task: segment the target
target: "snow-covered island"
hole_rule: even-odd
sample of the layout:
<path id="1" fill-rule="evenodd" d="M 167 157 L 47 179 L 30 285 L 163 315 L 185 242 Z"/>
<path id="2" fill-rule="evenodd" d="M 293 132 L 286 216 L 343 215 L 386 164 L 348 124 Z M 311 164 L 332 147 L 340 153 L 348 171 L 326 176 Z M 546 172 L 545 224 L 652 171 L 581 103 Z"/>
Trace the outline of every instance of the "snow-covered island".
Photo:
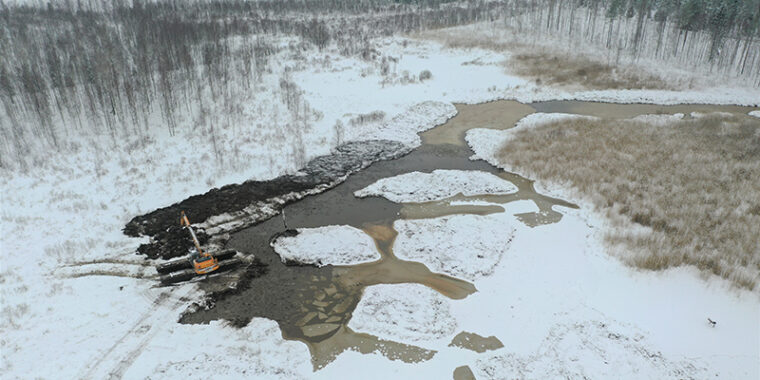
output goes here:
<path id="1" fill-rule="evenodd" d="M 299 229 L 296 236 L 282 236 L 273 241 L 272 245 L 275 251 L 285 261 L 294 261 L 306 264 L 314 264 L 320 266 L 329 264 L 334 265 L 351 265 L 379 260 L 381 256 L 377 251 L 371 238 L 362 231 L 349 226 L 327 226 L 311 229 Z"/>
<path id="2" fill-rule="evenodd" d="M 489 173 L 477 171 L 443 170 L 435 170 L 430 173 L 414 172 L 380 180 L 365 188 L 354 192 L 356 197 L 381 196 L 397 203 L 422 202 L 445 199 L 457 194 L 470 195 L 495 194 L 507 194 L 515 192 L 517 188 L 509 182 Z"/>

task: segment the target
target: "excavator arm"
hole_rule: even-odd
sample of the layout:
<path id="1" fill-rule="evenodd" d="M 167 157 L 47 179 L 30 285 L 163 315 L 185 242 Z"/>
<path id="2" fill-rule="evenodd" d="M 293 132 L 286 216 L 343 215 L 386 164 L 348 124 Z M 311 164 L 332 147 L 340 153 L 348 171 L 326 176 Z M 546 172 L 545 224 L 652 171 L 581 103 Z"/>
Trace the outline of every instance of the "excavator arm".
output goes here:
<path id="1" fill-rule="evenodd" d="M 196 274 L 208 274 L 218 269 L 219 265 L 217 259 L 202 250 L 198 239 L 184 211 L 181 211 L 181 225 L 188 229 L 192 237 L 196 249 L 199 256 L 191 258 Z"/>
<path id="2" fill-rule="evenodd" d="M 181 211 L 181 225 L 189 230 L 196 249 L 198 253 L 201 257 L 208 256 L 202 250 L 198 239 L 184 211 Z"/>
<path id="3" fill-rule="evenodd" d="M 183 210 L 180 220 L 181 225 L 189 230 L 195 247 L 194 253 L 185 257 L 163 263 L 157 265 L 156 269 L 160 275 L 160 280 L 162 284 L 167 285 L 189 280 L 195 277 L 207 274 L 214 272 L 218 273 L 235 268 L 243 263 L 239 258 L 236 258 L 237 251 L 229 250 L 214 253 L 213 255 L 202 250 L 197 236 L 191 225 L 189 220 Z"/>

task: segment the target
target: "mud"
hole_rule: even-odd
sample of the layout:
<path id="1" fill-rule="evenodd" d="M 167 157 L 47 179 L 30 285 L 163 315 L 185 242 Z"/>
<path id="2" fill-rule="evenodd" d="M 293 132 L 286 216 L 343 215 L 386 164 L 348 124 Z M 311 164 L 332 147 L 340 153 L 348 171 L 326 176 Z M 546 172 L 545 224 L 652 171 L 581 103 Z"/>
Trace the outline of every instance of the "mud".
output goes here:
<path id="1" fill-rule="evenodd" d="M 503 343 L 497 338 L 495 336 L 483 337 L 477 334 L 464 331 L 458 334 L 454 337 L 449 345 L 451 347 L 458 347 L 471 350 L 476 352 L 481 353 L 491 350 L 495 350 L 504 347 Z"/>
<path id="2" fill-rule="evenodd" d="M 456 380 L 475 380 L 476 378 L 473 373 L 469 367 L 470 366 L 460 366 L 455 369 L 453 373 L 453 379 Z"/>
<path id="3" fill-rule="evenodd" d="M 436 353 L 436 351 L 422 348 L 417 346 L 381 339 L 368 334 L 354 332 L 349 328 L 341 325 L 334 334 L 320 344 L 309 344 L 315 368 L 321 368 L 333 361 L 341 353 L 347 350 L 351 350 L 366 354 L 374 352 L 378 352 L 392 360 L 400 360 L 407 363 L 411 363 L 423 361 L 431 359 Z"/>
<path id="4" fill-rule="evenodd" d="M 577 207 L 571 203 L 536 193 L 532 180 L 496 168 L 483 161 L 470 161 L 472 152 L 464 142 L 464 131 L 474 127 L 503 129 L 511 127 L 521 118 L 537 110 L 601 114 L 604 108 L 591 103 L 588 109 L 563 102 L 528 105 L 505 101 L 478 105 L 456 105 L 460 113 L 446 124 L 422 133 L 423 145 L 409 153 L 397 144 L 388 142 L 356 143 L 336 155 L 316 159 L 299 175 L 282 176 L 270 181 L 252 181 L 217 189 L 131 220 L 124 233 L 156 235 L 175 223 L 180 210 L 185 210 L 196 221 L 206 221 L 223 213 L 256 213 L 250 205 L 295 193 L 305 195 L 273 203 L 282 216 L 273 218 L 271 213 L 250 219 L 228 239 L 226 247 L 257 258 L 257 269 L 222 277 L 212 277 L 198 284 L 209 294 L 206 304 L 193 307 L 181 316 L 180 323 L 202 323 L 222 319 L 230 321 L 237 326 L 245 326 L 254 317 L 264 317 L 278 322 L 284 338 L 305 342 L 310 349 L 314 368 L 321 368 L 347 349 L 363 352 L 379 352 L 392 359 L 415 361 L 430 359 L 436 352 L 351 331 L 347 325 L 365 287 L 375 284 L 413 282 L 426 285 L 453 299 L 461 299 L 476 291 L 473 284 L 448 276 L 431 272 L 424 264 L 396 259 L 392 249 L 396 233 L 392 226 L 398 218 L 428 218 L 461 213 L 486 214 L 505 210 L 497 205 L 483 206 L 456 204 L 462 201 L 481 201 L 504 204 L 517 200 L 531 200 L 540 211 L 517 215 L 518 219 L 530 226 L 558 222 L 563 216 L 554 206 Z M 414 171 L 430 172 L 436 169 L 482 170 L 499 176 L 519 187 L 515 194 L 499 195 L 456 196 L 442 201 L 413 204 L 397 204 L 379 197 L 355 198 L 352 193 L 380 179 Z M 282 262 L 269 243 L 280 234 L 294 234 L 293 229 L 318 227 L 332 224 L 350 225 L 362 229 L 373 238 L 382 258 L 376 262 L 350 266 L 316 266 Z M 627 105 L 631 113 L 652 111 L 640 105 Z M 330 189 L 319 193 L 313 190 L 320 186 Z M 228 283 L 237 279 L 237 287 L 230 289 Z M 673 108 L 672 112 L 684 112 L 679 108 Z"/>
<path id="5" fill-rule="evenodd" d="M 382 140 L 348 143 L 337 148 L 335 154 L 314 158 L 299 173 L 284 175 L 268 181 L 247 181 L 241 184 L 228 185 L 218 189 L 213 189 L 204 194 L 190 197 L 180 202 L 134 218 L 127 223 L 123 231 L 126 235 L 135 237 L 148 236 L 160 239 L 167 230 L 178 225 L 180 212 L 185 211 L 194 223 L 202 223 L 214 216 L 239 212 L 252 205 L 284 197 L 291 202 L 298 200 L 285 197 L 290 194 L 306 192 L 319 187 L 331 187 L 338 183 L 346 176 L 363 168 L 376 161 L 394 159 L 408 152 L 409 148 L 398 142 Z M 172 257 L 186 252 L 175 253 L 165 249 L 170 248 L 158 242 L 155 247 L 144 247 L 142 252 L 149 253 L 154 257 Z M 252 224 L 261 220 L 252 220 Z"/>
<path id="6" fill-rule="evenodd" d="M 513 127 L 517 120 L 537 111 L 532 106 L 512 101 L 497 101 L 473 105 L 457 104 L 457 116 L 453 118 L 447 123 L 445 128 L 435 128 L 424 132 L 420 134 L 424 145 L 446 145 L 467 146 L 464 139 L 466 131 L 473 128 L 483 128 L 503 130 Z"/>
<path id="7" fill-rule="evenodd" d="M 271 248 L 269 238 L 284 230 L 281 218 L 271 218 L 248 230 L 251 233 L 233 235 L 227 247 L 240 246 L 243 254 L 253 254 L 266 268 L 266 276 L 252 276 L 247 273 L 242 275 L 237 289 L 222 294 L 213 291 L 219 286 L 218 281 L 206 281 L 199 284 L 205 291 L 210 292 L 209 302 L 213 307 L 187 311 L 180 319 L 180 323 L 204 323 L 211 320 L 222 319 L 230 321 L 237 326 L 246 326 L 254 316 L 272 319 L 279 323 L 285 337 L 303 337 L 302 327 L 307 324 L 324 323 L 343 323 L 345 310 L 355 307 L 358 297 L 351 297 L 347 290 L 336 291 L 329 298 L 326 291 L 332 284 L 332 267 L 328 266 L 319 268 L 311 265 L 285 265 Z M 326 338 L 320 335 L 309 337 L 315 340 Z M 320 290 L 325 296 L 318 295 Z"/>
<path id="8" fill-rule="evenodd" d="M 183 228 L 177 224 L 157 233 L 151 237 L 151 242 L 139 246 L 137 250 L 137 254 L 144 255 L 148 258 L 152 259 L 156 259 L 160 258 L 166 260 L 186 255 L 191 248 L 195 246 L 190 237 L 189 232 Z M 200 244 L 205 246 L 208 242 L 209 238 L 204 229 L 196 228 L 195 231 Z"/>
<path id="9" fill-rule="evenodd" d="M 335 267 L 334 271 L 335 281 L 345 287 L 359 287 L 363 289 L 368 286 L 380 284 L 411 283 L 423 284 L 436 290 L 447 297 L 454 299 L 463 299 L 476 291 L 475 286 L 468 282 L 449 276 L 432 272 L 423 264 L 416 262 L 398 259 L 393 252 L 393 246 L 398 233 L 391 224 L 366 224 L 363 229 L 375 242 L 376 247 L 381 255 L 381 259 L 374 262 L 348 266 Z"/>

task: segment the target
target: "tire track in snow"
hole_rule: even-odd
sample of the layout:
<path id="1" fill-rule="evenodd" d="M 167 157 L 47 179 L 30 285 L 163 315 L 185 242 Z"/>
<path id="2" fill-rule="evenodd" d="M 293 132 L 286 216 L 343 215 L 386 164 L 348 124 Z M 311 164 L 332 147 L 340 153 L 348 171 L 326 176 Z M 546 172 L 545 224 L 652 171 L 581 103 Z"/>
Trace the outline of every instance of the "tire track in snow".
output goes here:
<path id="1" fill-rule="evenodd" d="M 82 379 L 121 379 L 125 373 L 148 345 L 163 326 L 169 323 L 175 323 L 179 310 L 186 305 L 187 301 L 183 300 L 196 286 L 186 286 L 175 294 L 176 288 L 163 292 L 155 299 L 150 307 L 116 342 L 91 365 Z M 170 307 L 165 306 L 170 300 L 174 300 Z"/>

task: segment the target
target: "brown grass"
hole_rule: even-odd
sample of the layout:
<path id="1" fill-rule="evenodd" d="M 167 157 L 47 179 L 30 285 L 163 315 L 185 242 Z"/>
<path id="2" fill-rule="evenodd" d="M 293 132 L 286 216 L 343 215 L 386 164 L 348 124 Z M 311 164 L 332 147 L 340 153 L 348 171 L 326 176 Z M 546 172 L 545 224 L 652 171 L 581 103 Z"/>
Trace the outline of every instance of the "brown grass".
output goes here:
<path id="1" fill-rule="evenodd" d="M 594 61 L 586 57 L 554 54 L 546 51 L 515 54 L 505 64 L 508 70 L 518 75 L 533 78 L 537 84 L 545 83 L 557 86 L 578 86 L 589 89 L 663 89 L 668 88 L 667 84 L 656 76 L 644 73 L 639 73 L 629 70 L 617 69 L 612 66 Z"/>
<path id="2" fill-rule="evenodd" d="M 553 122 L 517 132 L 514 138 L 500 151 L 500 160 L 508 167 L 524 170 L 539 179 L 571 184 L 582 195 L 591 200 L 597 209 L 606 212 L 617 225 L 606 237 L 612 247 L 625 247 L 621 252 L 625 261 L 636 267 L 656 270 L 685 265 L 691 265 L 731 280 L 740 287 L 755 289 L 760 273 L 760 121 L 749 117 L 712 114 L 703 118 L 679 120 L 660 125 L 630 120 L 578 120 Z"/>
<path id="3" fill-rule="evenodd" d="M 534 80 L 538 85 L 545 84 L 576 89 L 600 90 L 605 89 L 676 89 L 674 84 L 668 83 L 658 76 L 630 67 L 615 67 L 581 54 L 558 53 L 543 47 L 533 46 L 503 35 L 496 36 L 474 33 L 457 33 L 444 30 L 435 30 L 419 33 L 413 37 L 437 40 L 450 48 L 464 49 L 469 48 L 479 48 L 502 53 L 511 53 L 511 57 L 504 64 L 506 70 L 511 73 Z"/>

